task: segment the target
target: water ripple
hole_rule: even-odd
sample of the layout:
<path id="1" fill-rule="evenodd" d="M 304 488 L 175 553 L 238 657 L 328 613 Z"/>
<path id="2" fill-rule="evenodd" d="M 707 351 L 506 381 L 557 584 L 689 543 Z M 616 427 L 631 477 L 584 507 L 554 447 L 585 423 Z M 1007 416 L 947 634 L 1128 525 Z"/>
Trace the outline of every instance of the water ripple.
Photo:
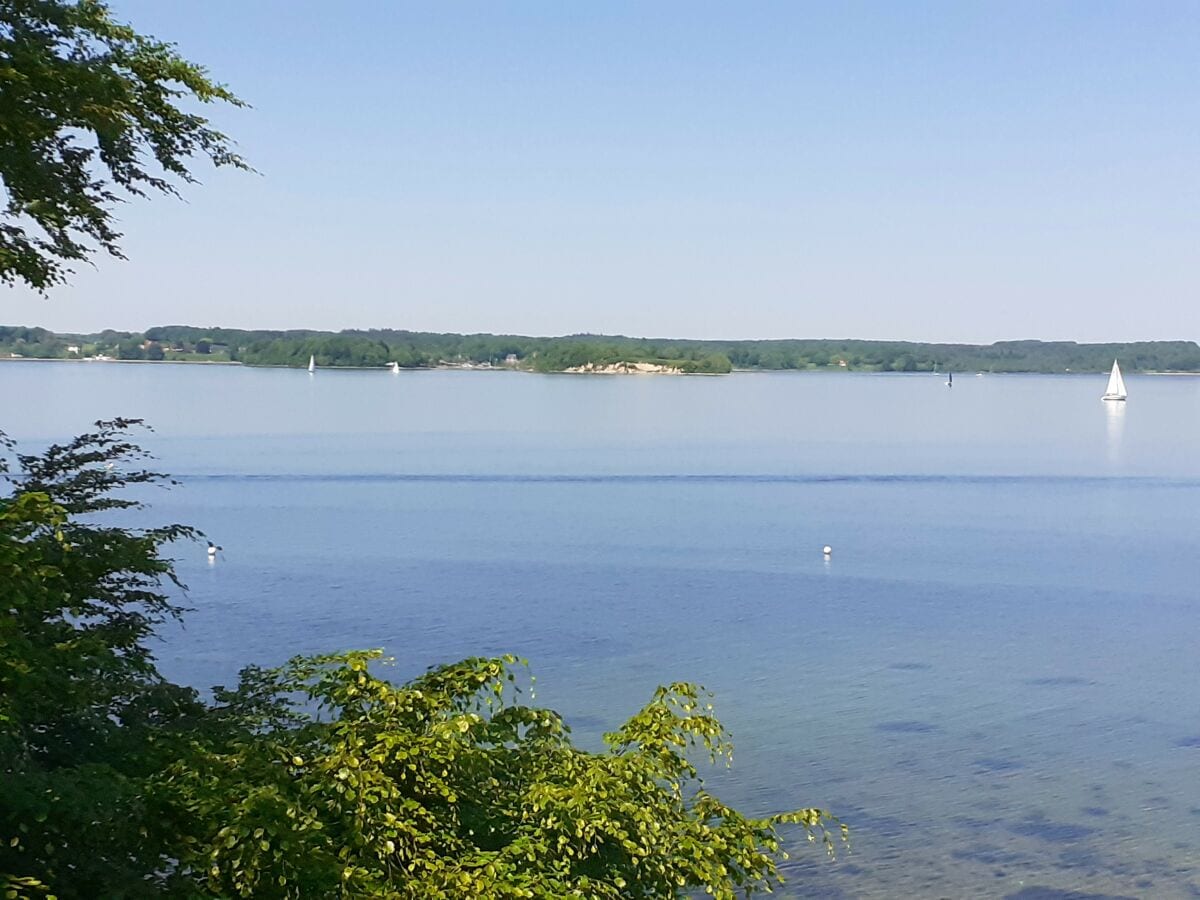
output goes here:
<path id="1" fill-rule="evenodd" d="M 402 483 L 531 484 L 664 484 L 676 483 L 717 484 L 786 484 L 809 485 L 831 484 L 898 485 L 997 485 L 1126 486 L 1172 488 L 1200 488 L 1200 479 L 1144 476 L 1029 475 L 861 474 L 775 474 L 727 473 L 675 474 L 666 473 L 578 474 L 485 473 L 238 473 L 203 472 L 176 474 L 178 480 L 186 482 L 259 482 Z"/>

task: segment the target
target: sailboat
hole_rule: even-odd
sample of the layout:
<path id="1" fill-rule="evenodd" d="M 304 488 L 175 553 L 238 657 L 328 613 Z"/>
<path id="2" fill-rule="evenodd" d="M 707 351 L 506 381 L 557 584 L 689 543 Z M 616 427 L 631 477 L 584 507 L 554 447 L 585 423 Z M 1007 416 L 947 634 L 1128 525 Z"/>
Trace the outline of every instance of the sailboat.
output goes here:
<path id="1" fill-rule="evenodd" d="M 315 356 L 310 355 L 310 360 L 307 368 L 309 373 L 315 372 Z"/>
<path id="2" fill-rule="evenodd" d="M 390 363 L 389 367 L 392 374 L 399 374 L 400 368 L 398 362 L 394 361 Z"/>
<path id="3" fill-rule="evenodd" d="M 1127 392 L 1117 360 L 1114 360 L 1113 366 L 1111 370 L 1106 390 L 1102 398 L 1104 401 L 1126 401 L 1127 397 Z"/>

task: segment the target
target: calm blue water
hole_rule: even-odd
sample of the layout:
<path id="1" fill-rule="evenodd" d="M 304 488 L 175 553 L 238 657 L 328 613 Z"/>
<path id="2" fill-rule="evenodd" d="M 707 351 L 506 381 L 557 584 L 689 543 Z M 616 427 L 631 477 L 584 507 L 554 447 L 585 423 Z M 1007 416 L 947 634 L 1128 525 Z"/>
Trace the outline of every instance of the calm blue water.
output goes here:
<path id="1" fill-rule="evenodd" d="M 1200 378 L 1130 377 L 1128 408 L 1100 403 L 1105 377 L 959 376 L 952 391 L 931 375 L 761 374 L 717 378 L 537 376 L 496 372 L 301 372 L 228 367 L 16 363 L 0 365 L 0 429 L 29 442 L 69 436 L 100 416 L 143 416 L 157 428 L 145 441 L 183 485 L 153 498 L 153 519 L 196 524 L 227 550 L 213 567 L 198 547 L 178 550 L 194 613 L 160 647 L 165 672 L 200 687 L 232 680 L 245 662 L 277 663 L 296 653 L 379 645 L 397 658 L 401 676 L 463 655 L 515 652 L 532 660 L 540 702 L 563 711 L 587 744 L 635 710 L 659 682 L 688 678 L 709 686 L 738 746 L 733 771 L 712 771 L 711 786 L 756 812 L 816 803 L 837 812 L 853 827 L 853 852 L 830 864 L 816 849 L 796 853 L 791 890 L 821 897 L 1056 897 L 1055 890 L 1142 897 L 1200 897 L 1200 605 Z"/>

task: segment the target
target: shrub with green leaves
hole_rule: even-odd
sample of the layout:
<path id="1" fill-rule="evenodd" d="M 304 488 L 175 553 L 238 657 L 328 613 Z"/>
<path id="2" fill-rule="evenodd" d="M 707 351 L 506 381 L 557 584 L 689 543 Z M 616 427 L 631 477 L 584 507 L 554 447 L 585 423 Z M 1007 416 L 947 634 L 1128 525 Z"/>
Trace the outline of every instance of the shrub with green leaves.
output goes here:
<path id="1" fill-rule="evenodd" d="M 239 691 L 225 695 L 225 710 L 247 726 L 244 736 L 221 748 L 206 749 L 171 770 L 164 783 L 197 826 L 189 839 L 186 864 L 203 873 L 213 894 L 238 897 L 343 896 L 435 898 L 484 897 L 669 897 L 698 887 L 725 898 L 778 882 L 779 825 L 795 824 L 832 846 L 823 811 L 808 808 L 761 819 L 747 818 L 705 791 L 687 751 L 695 749 L 715 761 L 731 749 L 703 691 L 684 683 L 659 688 L 640 712 L 605 739 L 605 752 L 589 753 L 572 745 L 568 728 L 556 713 L 520 703 L 512 657 L 464 659 L 399 686 L 371 671 L 378 651 L 298 659 L 275 671 L 248 670 Z M 254 727 L 268 709 L 273 727 Z"/>

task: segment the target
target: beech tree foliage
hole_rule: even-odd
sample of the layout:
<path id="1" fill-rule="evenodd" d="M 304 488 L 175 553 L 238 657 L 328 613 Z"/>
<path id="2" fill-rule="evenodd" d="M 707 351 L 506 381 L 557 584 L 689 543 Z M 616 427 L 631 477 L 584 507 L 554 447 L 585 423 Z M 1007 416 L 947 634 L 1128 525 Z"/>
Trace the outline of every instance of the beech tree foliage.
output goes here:
<path id="1" fill-rule="evenodd" d="M 713 762 L 729 753 L 730 744 L 703 691 L 685 682 L 659 688 L 642 710 L 605 739 L 607 750 L 595 754 L 572 746 L 569 730 L 555 712 L 519 703 L 514 657 L 466 659 L 398 686 L 372 671 L 378 652 L 296 659 L 276 671 L 249 670 L 239 691 L 225 697 L 235 707 L 247 697 L 266 699 L 275 726 L 291 717 L 288 727 L 251 728 L 223 749 L 203 749 L 171 769 L 162 781 L 194 827 L 182 858 L 214 895 L 240 897 L 562 898 L 673 897 L 696 889 L 729 898 L 780 883 L 776 861 L 784 854 L 777 828 L 795 824 L 833 849 L 826 813 L 807 808 L 764 818 L 748 818 L 705 791 L 687 751 L 696 750 Z"/>
<path id="2" fill-rule="evenodd" d="M 195 106 L 216 102 L 243 105 L 227 88 L 211 80 L 203 68 L 182 58 L 172 45 L 143 35 L 116 21 L 102 0 L 0 0 L 0 185 L 3 189 L 3 209 L 0 213 L 0 282 L 25 284 L 41 291 L 64 281 L 72 263 L 87 260 L 98 248 L 122 258 L 113 212 L 115 204 L 128 197 L 177 192 L 176 184 L 195 181 L 188 166 L 195 157 L 207 157 L 216 166 L 248 167 L 232 149 L 229 139 L 195 111 Z"/>
<path id="3" fill-rule="evenodd" d="M 697 766 L 729 757 L 730 743 L 703 690 L 686 682 L 659 687 L 642 710 L 610 734 L 599 753 L 578 748 L 558 713 L 532 705 L 524 662 L 513 657 L 473 658 L 435 668 L 404 684 L 387 678 L 379 650 L 296 658 L 280 668 L 246 667 L 234 689 L 215 688 L 209 700 L 160 676 L 147 644 L 160 623 L 184 613 L 167 591 L 177 578 L 164 549 L 197 533 L 181 525 L 139 530 L 110 524 L 135 503 L 121 489 L 162 483 L 127 434 L 136 423 L 119 419 L 39 455 L 23 455 L 4 442 L 8 490 L 0 496 L 0 883 L 9 897 L 498 898 L 669 898 L 703 891 L 726 899 L 768 889 L 781 880 L 782 832 L 792 829 L 832 851 L 845 829 L 818 808 L 797 809 L 762 818 L 748 817 L 706 791 Z"/>

